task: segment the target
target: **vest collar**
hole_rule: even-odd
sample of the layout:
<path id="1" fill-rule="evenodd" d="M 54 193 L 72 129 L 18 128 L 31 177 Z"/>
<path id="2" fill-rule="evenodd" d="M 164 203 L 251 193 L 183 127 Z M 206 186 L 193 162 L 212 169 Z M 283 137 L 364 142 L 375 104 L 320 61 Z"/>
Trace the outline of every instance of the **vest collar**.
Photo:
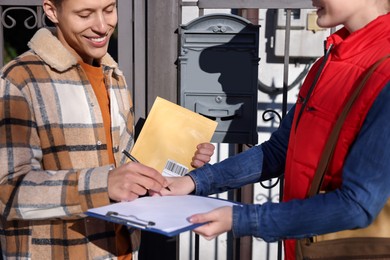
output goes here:
<path id="1" fill-rule="evenodd" d="M 357 53 L 365 50 L 377 44 L 382 44 L 381 42 L 377 42 L 379 38 L 387 40 L 389 39 L 390 31 L 390 27 L 388 26 L 390 23 L 390 13 L 380 16 L 371 22 L 361 29 L 351 33 L 344 27 L 340 29 L 333 34 L 328 37 L 326 43 L 326 49 L 332 44 L 334 45 L 334 49 L 332 52 L 332 56 L 337 59 L 345 59 L 349 58 Z"/>

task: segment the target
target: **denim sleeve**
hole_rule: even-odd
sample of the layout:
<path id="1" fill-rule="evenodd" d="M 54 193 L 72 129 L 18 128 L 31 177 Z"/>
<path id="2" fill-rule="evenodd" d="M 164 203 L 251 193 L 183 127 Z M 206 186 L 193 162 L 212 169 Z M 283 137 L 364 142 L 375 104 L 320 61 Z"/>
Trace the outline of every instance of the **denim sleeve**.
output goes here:
<path id="1" fill-rule="evenodd" d="M 212 165 L 208 164 L 189 173 L 189 174 L 195 183 L 195 194 L 205 196 L 226 191 L 232 189 L 238 188 L 246 184 L 259 181 L 261 174 L 263 155 L 261 148 L 261 146 L 255 146 L 248 150 L 227 159 L 221 162 Z"/>
<path id="2" fill-rule="evenodd" d="M 261 179 L 262 181 L 278 177 L 284 173 L 286 158 L 287 150 L 290 134 L 291 127 L 295 111 L 295 105 L 289 111 L 282 121 L 280 126 L 277 131 L 272 134 L 269 140 L 261 144 L 264 155 L 263 165 Z"/>
<path id="3" fill-rule="evenodd" d="M 283 120 L 279 129 L 272 134 L 270 139 L 262 144 L 257 146 L 212 165 L 208 164 L 189 173 L 195 183 L 196 189 L 195 194 L 205 196 L 211 194 L 219 193 L 228 190 L 238 188 L 250 183 L 254 183 L 263 180 L 278 177 L 283 174 L 290 129 L 294 112 L 294 107 Z"/>
<path id="4" fill-rule="evenodd" d="M 390 148 L 390 121 L 387 116 L 390 111 L 390 83 L 388 83 L 375 101 L 367 116 L 360 132 L 347 157 L 343 170 L 343 183 L 340 189 L 325 194 L 321 194 L 305 200 L 294 200 L 283 203 L 274 203 L 268 202 L 261 205 L 251 204 L 233 208 L 233 234 L 238 237 L 249 235 L 260 237 L 269 242 L 275 241 L 286 238 L 297 238 L 349 229 L 365 227 L 373 221 L 390 196 Z"/>

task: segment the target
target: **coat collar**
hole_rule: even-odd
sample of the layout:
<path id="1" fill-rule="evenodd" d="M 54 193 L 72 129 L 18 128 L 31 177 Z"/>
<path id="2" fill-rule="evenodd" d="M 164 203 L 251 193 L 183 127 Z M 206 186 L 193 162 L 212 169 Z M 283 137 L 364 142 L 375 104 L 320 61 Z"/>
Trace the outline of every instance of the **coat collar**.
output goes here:
<path id="1" fill-rule="evenodd" d="M 41 59 L 51 67 L 59 72 L 63 72 L 69 69 L 73 66 L 77 65 L 78 61 L 62 44 L 55 35 L 57 31 L 53 28 L 40 28 L 35 34 L 28 44 L 29 48 L 35 52 Z M 107 53 L 101 60 L 101 64 L 116 69 L 114 70 L 118 71 L 118 65 L 111 56 Z"/>

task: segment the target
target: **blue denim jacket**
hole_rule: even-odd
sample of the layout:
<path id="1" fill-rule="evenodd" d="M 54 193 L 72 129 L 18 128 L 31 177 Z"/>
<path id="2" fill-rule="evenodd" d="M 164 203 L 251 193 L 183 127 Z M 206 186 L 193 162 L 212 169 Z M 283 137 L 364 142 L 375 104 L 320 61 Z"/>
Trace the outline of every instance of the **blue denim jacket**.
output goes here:
<path id="1" fill-rule="evenodd" d="M 297 238 L 349 229 L 364 227 L 371 223 L 389 198 L 390 194 L 390 124 L 389 116 L 390 110 L 390 81 L 375 101 L 368 114 L 360 132 L 347 157 L 343 170 L 343 182 L 341 188 L 329 193 L 317 195 L 309 199 L 277 203 L 269 202 L 262 204 L 247 204 L 233 207 L 233 225 L 232 229 L 234 236 L 239 237 L 248 235 L 258 237 L 270 242 L 288 238 Z M 248 150 L 213 165 L 206 165 L 189 173 L 195 182 L 196 188 L 195 194 L 204 196 L 240 187 L 244 185 L 279 176 L 283 174 L 289 137 L 294 111 L 294 106 L 283 120 L 278 130 L 274 132 L 269 140 Z"/>

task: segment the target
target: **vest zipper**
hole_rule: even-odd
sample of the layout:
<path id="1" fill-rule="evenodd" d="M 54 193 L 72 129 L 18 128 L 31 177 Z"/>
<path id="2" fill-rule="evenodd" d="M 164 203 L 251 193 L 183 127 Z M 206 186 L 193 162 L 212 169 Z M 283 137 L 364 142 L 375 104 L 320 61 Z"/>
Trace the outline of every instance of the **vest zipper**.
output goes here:
<path id="1" fill-rule="evenodd" d="M 329 48 L 327 49 L 325 53 L 324 58 L 318 71 L 317 72 L 315 77 L 313 81 L 305 98 L 301 96 L 299 96 L 301 101 L 302 101 L 302 105 L 296 120 L 295 130 L 295 132 L 297 128 L 302 115 L 305 108 L 318 81 L 320 76 L 321 75 L 327 61 L 332 48 L 333 48 L 333 44 L 330 44 Z"/>

